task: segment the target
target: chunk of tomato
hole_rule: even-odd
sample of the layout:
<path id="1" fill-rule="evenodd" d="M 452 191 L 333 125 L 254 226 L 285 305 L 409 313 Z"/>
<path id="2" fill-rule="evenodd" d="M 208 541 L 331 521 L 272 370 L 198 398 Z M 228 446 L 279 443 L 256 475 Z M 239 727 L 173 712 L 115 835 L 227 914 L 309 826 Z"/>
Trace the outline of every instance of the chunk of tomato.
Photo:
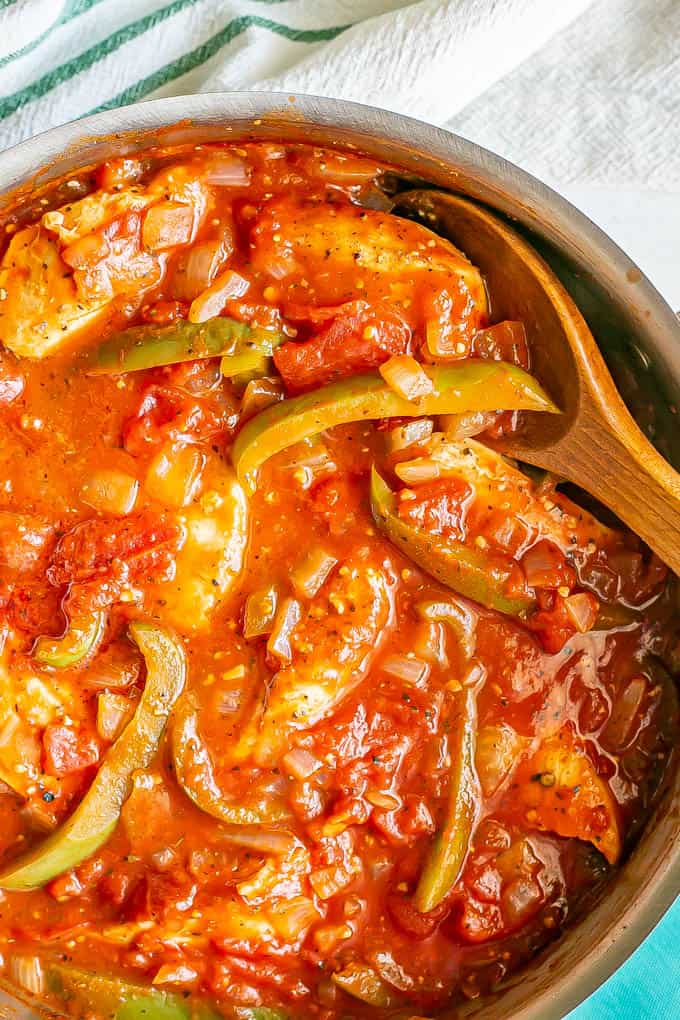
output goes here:
<path id="1" fill-rule="evenodd" d="M 98 762 L 100 754 L 100 747 L 94 736 L 81 733 L 69 726 L 62 724 L 49 724 L 43 733 L 43 768 L 46 773 L 59 777 L 82 771 Z"/>
<path id="2" fill-rule="evenodd" d="M 394 355 L 407 353 L 412 331 L 397 310 L 384 303 L 370 305 L 364 301 L 356 301 L 338 307 L 316 335 L 304 342 L 287 342 L 274 352 L 274 361 L 288 391 L 295 393 L 319 386 L 339 378 L 376 368 Z"/>

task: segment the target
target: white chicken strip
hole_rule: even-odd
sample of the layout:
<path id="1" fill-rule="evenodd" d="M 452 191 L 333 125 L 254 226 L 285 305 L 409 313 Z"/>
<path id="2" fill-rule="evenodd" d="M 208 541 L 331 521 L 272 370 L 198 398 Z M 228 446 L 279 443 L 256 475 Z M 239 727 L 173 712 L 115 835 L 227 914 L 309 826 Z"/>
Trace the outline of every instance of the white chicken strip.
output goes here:
<path id="1" fill-rule="evenodd" d="M 0 265 L 0 341 L 19 357 L 40 358 L 52 353 L 66 341 L 71 339 L 83 329 L 105 316 L 107 309 L 107 302 L 83 300 L 78 293 L 70 270 L 61 258 L 56 243 L 36 224 L 20 230 L 12 239 Z"/>
<path id="2" fill-rule="evenodd" d="M 310 607 L 291 635 L 292 661 L 274 675 L 259 708 L 251 718 L 233 753 L 236 760 L 252 758 L 258 766 L 272 766 L 289 748 L 291 732 L 308 728 L 330 715 L 345 697 L 364 680 L 387 632 L 394 623 L 394 580 L 385 569 L 374 567 L 356 559 L 344 565 Z"/>

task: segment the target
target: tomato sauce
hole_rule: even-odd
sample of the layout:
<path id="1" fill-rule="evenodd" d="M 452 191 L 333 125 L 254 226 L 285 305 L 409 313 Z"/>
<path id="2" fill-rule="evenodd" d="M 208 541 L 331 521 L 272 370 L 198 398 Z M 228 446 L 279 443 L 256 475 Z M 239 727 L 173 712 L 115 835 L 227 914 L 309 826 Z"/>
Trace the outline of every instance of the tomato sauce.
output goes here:
<path id="1" fill-rule="evenodd" d="M 639 834 L 670 765 L 679 720 L 673 674 L 679 667 L 677 582 L 633 535 L 598 520 L 560 492 L 557 479 L 532 477 L 496 455 L 485 441 L 516 426 L 519 405 L 487 400 L 430 414 L 427 402 L 445 390 L 443 371 L 518 371 L 527 401 L 545 399 L 530 379 L 531 345 L 520 323 L 492 323 L 482 278 L 465 257 L 430 229 L 397 216 L 386 170 L 365 157 L 297 145 L 206 146 L 117 161 L 61 187 L 49 205 L 11 221 L 0 273 L 0 766 L 0 947 L 10 983 L 70 1014 L 136 1020 L 124 1002 L 168 1020 L 195 1015 L 251 1018 L 421 1017 L 492 991 L 593 903 Z M 86 854 L 70 848 L 46 879 L 17 886 L 13 868 L 60 834 L 138 723 L 141 699 L 155 669 L 136 636 L 136 622 L 168 636 L 186 667 L 182 690 L 162 717 L 163 735 L 120 774 L 124 793 L 109 831 Z M 324 386 L 337 387 L 303 435 L 295 399 L 315 401 Z M 144 328 L 120 344 L 112 364 L 102 345 L 133 327 Z M 286 415 L 281 441 L 260 424 L 273 412 Z M 354 410 L 332 420 L 333 409 L 352 399 Z M 503 394 L 499 375 L 483 385 Z"/>

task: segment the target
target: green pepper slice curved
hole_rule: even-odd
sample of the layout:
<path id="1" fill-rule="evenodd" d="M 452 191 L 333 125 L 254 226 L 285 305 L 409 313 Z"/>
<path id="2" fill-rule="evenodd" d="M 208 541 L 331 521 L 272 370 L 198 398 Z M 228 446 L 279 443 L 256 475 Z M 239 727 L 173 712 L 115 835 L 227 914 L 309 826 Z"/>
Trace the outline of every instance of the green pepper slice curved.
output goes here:
<path id="1" fill-rule="evenodd" d="M 400 519 L 397 513 L 394 495 L 374 466 L 371 473 L 370 495 L 371 509 L 376 524 L 399 549 L 421 568 L 452 589 L 480 604 L 509 615 L 524 617 L 535 605 L 533 598 L 509 596 L 505 592 L 510 572 L 482 550 L 432 534 Z"/>
<path id="2" fill-rule="evenodd" d="M 135 982 L 119 976 L 90 972 L 68 964 L 49 961 L 45 967 L 48 990 L 61 1004 L 69 1007 L 69 1011 L 79 1016 L 91 1012 L 111 1020 L 220 1020 L 228 1018 L 235 1020 L 289 1020 L 289 1014 L 281 1009 L 266 1007 L 228 1007 L 217 1011 L 204 1001 L 191 996 L 186 998 L 182 995 Z"/>
<path id="3" fill-rule="evenodd" d="M 476 719 L 476 695 L 473 688 L 466 688 L 456 697 L 460 708 L 454 720 L 450 734 L 451 773 L 448 800 L 443 824 L 436 835 L 430 849 L 414 895 L 414 904 L 420 912 L 426 913 L 434 909 L 446 898 L 458 879 L 466 858 L 476 812 L 476 797 L 477 781 L 474 763 L 476 739 L 475 723 Z"/>
<path id="4" fill-rule="evenodd" d="M 0 889 L 25 890 L 42 886 L 56 876 L 77 866 L 101 847 L 111 835 L 119 819 L 122 807 L 129 794 L 132 774 L 136 769 L 147 767 L 158 746 L 170 713 L 184 687 L 186 675 L 186 659 L 183 647 L 171 633 L 149 623 L 135 622 L 130 625 L 130 632 L 146 660 L 147 676 L 145 688 L 132 718 L 119 737 L 108 751 L 96 776 L 80 804 L 66 822 L 43 842 L 15 861 L 0 873 Z"/>
<path id="5" fill-rule="evenodd" d="M 558 409 L 535 379 L 518 367 L 502 362 L 472 360 L 452 365 L 422 365 L 434 385 L 433 392 L 413 402 L 406 400 L 389 387 L 378 372 L 355 376 L 272 405 L 250 420 L 239 433 L 232 449 L 232 459 L 240 481 L 249 487 L 251 493 L 255 489 L 258 469 L 270 457 L 285 448 L 333 426 L 364 420 L 395 417 L 414 417 L 479 410 L 528 410 L 558 413 Z"/>
<path id="6" fill-rule="evenodd" d="M 182 320 L 167 326 L 144 325 L 131 327 L 106 339 L 89 357 L 86 368 L 88 374 L 116 374 L 213 357 L 222 357 L 222 374 L 231 376 L 258 368 L 263 356 L 269 356 L 286 338 L 283 333 L 252 326 L 227 317 L 218 316 L 200 324 Z"/>
<path id="7" fill-rule="evenodd" d="M 44 636 L 39 637 L 36 641 L 33 650 L 33 657 L 42 665 L 58 669 L 69 668 L 84 662 L 97 648 L 103 636 L 106 624 L 106 613 L 96 612 L 83 617 L 71 619 L 68 628 L 62 637 L 55 639 Z"/>
<path id="8" fill-rule="evenodd" d="M 277 822 L 291 814 L 284 805 L 234 804 L 228 801 L 217 783 L 209 753 L 203 744 L 198 729 L 197 705 L 189 694 L 184 697 L 178 706 L 173 721 L 171 739 L 174 771 L 177 781 L 192 802 L 205 813 L 229 825 L 242 826 L 259 826 Z"/>
<path id="9" fill-rule="evenodd" d="M 332 974 L 332 980 L 341 989 L 358 1000 L 375 1007 L 384 1009 L 398 1004 L 400 1000 L 386 983 L 372 967 L 359 962 L 352 962 L 342 970 Z"/>

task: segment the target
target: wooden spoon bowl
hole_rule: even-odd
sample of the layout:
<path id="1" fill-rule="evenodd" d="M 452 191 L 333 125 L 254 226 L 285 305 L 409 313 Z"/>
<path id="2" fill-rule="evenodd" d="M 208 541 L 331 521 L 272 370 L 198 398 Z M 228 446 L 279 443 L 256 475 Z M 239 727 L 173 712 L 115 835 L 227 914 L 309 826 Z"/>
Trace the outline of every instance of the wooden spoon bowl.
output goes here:
<path id="1" fill-rule="evenodd" d="M 574 301 L 547 264 L 526 241 L 491 212 L 459 196 L 433 190 L 416 190 L 399 195 L 395 212 L 422 220 L 424 224 L 454 242 L 481 270 L 486 280 L 493 321 L 520 320 L 525 325 L 532 355 L 532 370 L 564 413 L 560 415 L 523 414 L 518 432 L 495 444 L 503 453 L 554 473 L 584 489 L 617 514 L 621 520 L 640 536 L 676 574 L 680 574 L 680 476 L 650 444 L 631 416 L 617 390 L 595 340 Z"/>

